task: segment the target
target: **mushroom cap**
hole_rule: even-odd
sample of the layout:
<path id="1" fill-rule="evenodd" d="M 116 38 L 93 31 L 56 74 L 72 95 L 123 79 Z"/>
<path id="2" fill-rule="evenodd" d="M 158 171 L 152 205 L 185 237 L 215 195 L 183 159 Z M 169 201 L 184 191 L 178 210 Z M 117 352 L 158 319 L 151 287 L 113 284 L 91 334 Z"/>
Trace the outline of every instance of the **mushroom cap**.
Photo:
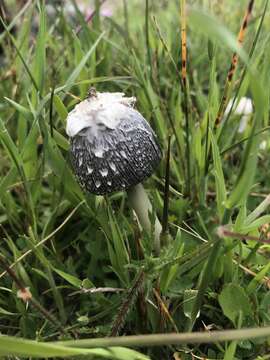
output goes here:
<path id="1" fill-rule="evenodd" d="M 77 105 L 68 115 L 66 131 L 71 140 L 71 160 L 76 175 L 82 187 L 91 193 L 102 195 L 113 192 L 127 189 L 141 182 L 146 178 L 150 176 L 161 160 L 161 150 L 156 140 L 156 136 L 148 123 L 140 113 L 132 107 L 136 98 L 127 98 L 121 93 L 96 93 L 96 95 L 88 98 Z"/>

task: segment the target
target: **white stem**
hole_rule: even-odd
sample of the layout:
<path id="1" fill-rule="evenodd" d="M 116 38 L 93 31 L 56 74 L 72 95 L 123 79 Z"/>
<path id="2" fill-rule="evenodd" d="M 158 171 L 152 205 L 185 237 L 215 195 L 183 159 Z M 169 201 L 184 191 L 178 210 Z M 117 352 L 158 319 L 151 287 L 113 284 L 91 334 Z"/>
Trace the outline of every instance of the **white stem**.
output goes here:
<path id="1" fill-rule="evenodd" d="M 141 183 L 127 190 L 128 195 L 128 199 L 132 208 L 133 208 L 138 218 L 139 222 L 143 229 L 144 229 L 150 234 L 152 230 L 152 225 L 148 215 L 152 213 L 153 209 L 152 205 Z M 155 217 L 154 232 L 154 249 L 156 254 L 158 255 L 160 251 L 160 238 L 162 227 L 156 215 Z"/>

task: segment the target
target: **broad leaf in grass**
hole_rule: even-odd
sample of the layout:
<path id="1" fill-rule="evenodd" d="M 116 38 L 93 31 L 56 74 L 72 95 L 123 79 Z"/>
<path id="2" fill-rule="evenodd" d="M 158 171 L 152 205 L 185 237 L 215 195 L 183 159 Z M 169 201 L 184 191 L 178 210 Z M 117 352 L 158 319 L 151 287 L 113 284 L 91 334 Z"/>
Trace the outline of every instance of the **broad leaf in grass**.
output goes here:
<path id="1" fill-rule="evenodd" d="M 236 284 L 230 283 L 224 287 L 218 298 L 219 303 L 225 316 L 227 317 L 235 324 L 237 319 L 241 312 L 244 317 L 250 315 L 252 311 L 249 299 L 244 289 L 240 286 Z"/>

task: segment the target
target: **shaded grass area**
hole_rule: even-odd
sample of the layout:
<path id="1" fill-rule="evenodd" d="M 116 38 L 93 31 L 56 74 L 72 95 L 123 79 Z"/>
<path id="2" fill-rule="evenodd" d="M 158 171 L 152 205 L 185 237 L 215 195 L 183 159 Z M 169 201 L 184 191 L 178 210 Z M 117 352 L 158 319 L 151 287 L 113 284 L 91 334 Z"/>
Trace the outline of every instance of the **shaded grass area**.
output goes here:
<path id="1" fill-rule="evenodd" d="M 117 4 L 111 17 L 103 18 L 98 0 L 92 17 L 86 18 L 73 1 L 74 15 L 68 15 L 56 4 L 50 8 L 41 1 L 29 1 L 15 13 L 16 3 L 11 1 L 2 14 L 0 89 L 0 221 L 1 225 L 0 334 L 44 341 L 68 340 L 105 337 L 111 334 L 126 335 L 253 328 L 269 326 L 269 247 L 270 237 L 268 208 L 269 204 L 269 61 L 270 51 L 267 1 L 251 2 L 198 1 L 195 7 L 192 1 L 181 1 L 181 8 L 177 1 L 125 2 Z M 164 153 L 162 162 L 156 173 L 144 183 L 155 210 L 167 231 L 160 256 L 153 255 L 153 236 L 141 231 L 129 205 L 125 193 L 116 193 L 104 198 L 82 192 L 73 175 L 68 154 L 69 143 L 65 131 L 66 116 L 78 101 L 84 99 L 90 86 L 95 86 L 98 91 L 120 91 L 137 97 L 137 107 L 155 130 Z M 205 344 L 188 338 L 185 345 L 162 341 L 158 351 L 142 341 L 141 353 L 154 359 L 171 359 L 174 353 L 181 359 L 201 358 L 250 359 L 267 359 L 269 332 L 263 332 L 263 338 L 255 339 L 256 330 L 242 337 L 215 338 Z M 86 355 L 90 358 L 145 358 L 131 350 L 122 348 L 89 350 L 69 349 L 60 343 L 52 345 L 52 356 Z M 224 118 L 225 104 L 232 98 L 239 99 L 244 96 L 251 98 L 255 108 L 243 133 L 238 132 L 240 116 L 231 111 L 222 122 L 216 117 Z M 44 354 L 45 350 L 27 342 L 19 356 Z M 236 38 L 247 9 L 249 13 L 242 48 Z M 7 355 L 7 346 L 23 347 L 8 337 L 0 344 L 0 354 Z M 183 30 L 186 34 L 187 58 L 184 65 L 183 61 Z M 228 73 L 236 56 L 238 60 L 228 85 Z M 134 346 L 134 342 L 119 345 Z M 8 265 L 13 271 L 6 273 Z M 165 156 L 168 147 L 171 155 Z"/>

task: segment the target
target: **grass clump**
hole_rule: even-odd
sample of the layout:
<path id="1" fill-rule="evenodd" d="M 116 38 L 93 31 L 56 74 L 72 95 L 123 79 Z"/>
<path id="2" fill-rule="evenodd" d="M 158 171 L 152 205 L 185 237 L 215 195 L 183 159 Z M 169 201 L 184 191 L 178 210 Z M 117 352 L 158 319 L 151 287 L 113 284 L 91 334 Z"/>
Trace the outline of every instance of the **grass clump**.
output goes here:
<path id="1" fill-rule="evenodd" d="M 71 0 L 74 10 L 72 16 L 66 13 L 65 6 L 39 1 L 29 1 L 19 9 L 19 2 L 9 1 L 1 10 L 0 59 L 0 152 L 1 156 L 0 203 L 1 242 L 0 251 L 0 333 L 9 337 L 0 336 L 0 355 L 38 358 L 83 355 L 93 358 L 139 359 L 199 358 L 220 359 L 267 359 L 269 343 L 269 270 L 269 139 L 269 25 L 264 19 L 269 15 L 268 2 L 201 1 L 196 8 L 192 1 L 165 1 L 161 2 L 145 1 L 116 4 L 110 17 L 102 16 L 106 3 L 95 1 L 95 11 L 88 17 Z M 137 107 L 155 130 L 164 152 L 164 158 L 156 173 L 145 184 L 155 211 L 162 220 L 163 230 L 162 247 L 159 257 L 153 253 L 153 236 L 140 230 L 128 203 L 126 193 L 115 193 L 105 198 L 83 193 L 72 174 L 68 152 L 69 145 L 65 132 L 65 117 L 77 102 L 85 98 L 90 86 L 94 86 L 100 91 L 120 91 L 137 97 Z M 225 109 L 231 98 L 237 103 L 244 96 L 252 99 L 253 109 L 243 132 L 239 132 L 240 115 Z M 129 335 L 118 339 L 102 339 L 109 335 Z M 128 348 L 141 346 L 140 353 Z"/>

